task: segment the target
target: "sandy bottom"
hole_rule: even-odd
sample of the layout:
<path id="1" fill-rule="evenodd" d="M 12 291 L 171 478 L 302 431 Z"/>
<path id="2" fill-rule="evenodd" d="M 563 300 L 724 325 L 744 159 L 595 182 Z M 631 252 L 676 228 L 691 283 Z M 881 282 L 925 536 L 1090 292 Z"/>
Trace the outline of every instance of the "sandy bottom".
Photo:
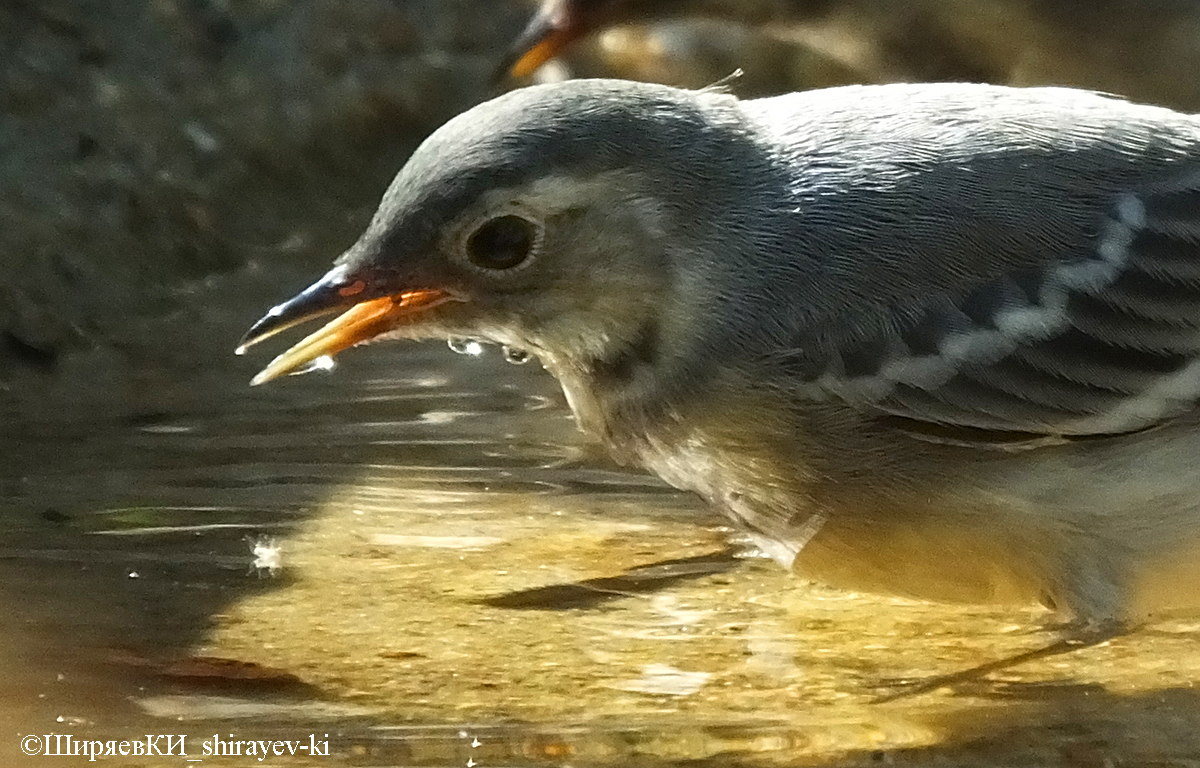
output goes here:
<path id="1" fill-rule="evenodd" d="M 931 692 L 902 696 L 923 681 L 1047 645 L 1056 639 L 1044 612 L 934 605 L 838 592 L 804 583 L 750 553 L 695 500 L 641 475 L 605 466 L 580 445 L 551 381 L 533 365 L 511 368 L 494 355 L 465 360 L 438 346 L 393 346 L 349 353 L 340 369 L 250 391 L 244 385 L 255 364 L 225 361 L 198 372 L 149 371 L 138 379 L 131 409 L 11 415 L 15 431 L 0 438 L 0 664 L 0 763 L 45 765 L 46 757 L 21 758 L 21 735 L 71 734 L 78 739 L 134 739 L 157 733 L 186 735 L 187 756 L 106 758 L 109 765 L 258 764 L 463 766 L 1044 765 L 1200 765 L 1200 622 L 1167 621 L 1113 641 L 963 680 Z M 329 756 L 206 757 L 203 744 L 215 735 L 230 741 L 264 739 L 328 742 Z"/>

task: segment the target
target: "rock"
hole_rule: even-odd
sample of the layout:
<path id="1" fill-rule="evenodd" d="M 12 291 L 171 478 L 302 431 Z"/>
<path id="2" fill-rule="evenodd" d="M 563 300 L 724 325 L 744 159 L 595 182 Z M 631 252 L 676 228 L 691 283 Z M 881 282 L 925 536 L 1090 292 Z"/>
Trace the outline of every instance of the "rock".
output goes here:
<path id="1" fill-rule="evenodd" d="M 100 0 L 11 0 L 0 5 L 0 44 L 6 63 L 0 70 L 0 142 L 5 160 L 0 175 L 0 383 L 19 396 L 38 375 L 66 375 L 63 357 L 111 346 L 141 345 L 145 354 L 165 342 L 145 335 L 151 319 L 178 313 L 210 276 L 234 273 L 253 261 L 266 270 L 293 263 L 314 269 L 354 239 L 386 184 L 415 144 L 444 120 L 488 96 L 492 67 L 528 13 L 526 5 L 497 3 L 483 16 L 476 1 L 440 0 L 400 3 L 389 0 L 157 0 L 143 3 L 111 3 Z M 15 387 L 17 368 L 34 374 Z M 269 303 L 273 290 L 254 301 Z"/>

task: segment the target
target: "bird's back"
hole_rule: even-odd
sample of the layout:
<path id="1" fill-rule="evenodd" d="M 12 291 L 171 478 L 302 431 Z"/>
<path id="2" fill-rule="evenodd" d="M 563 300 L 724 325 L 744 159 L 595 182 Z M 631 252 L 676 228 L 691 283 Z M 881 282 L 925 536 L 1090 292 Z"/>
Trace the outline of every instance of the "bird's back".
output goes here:
<path id="1" fill-rule="evenodd" d="M 708 496 L 759 533 L 775 556 L 822 580 L 851 587 L 953 599 L 1040 598 L 1088 619 L 1128 615 L 1150 589 L 1162 593 L 1160 574 L 1200 550 L 1200 469 L 1196 411 L 1200 379 L 1200 122 L 1190 116 L 1072 90 L 957 85 L 901 85 L 834 89 L 742 103 L 742 107 L 791 184 L 754 225 L 771 246 L 742 254 L 740 296 L 752 296 L 772 322 L 739 312 L 757 351 L 739 362 L 733 349 L 712 350 L 725 364 L 725 382 L 704 426 L 649 458 L 651 466 Z"/>
<path id="2" fill-rule="evenodd" d="M 793 247 L 768 258 L 787 258 L 819 287 L 820 305 L 808 308 L 816 320 L 837 316 L 839 307 L 895 304 L 909 299 L 916 279 L 924 290 L 965 291 L 981 277 L 1090 257 L 1106 211 L 1119 193 L 1176 179 L 1192 170 L 1200 178 L 1200 120 L 1192 116 L 1078 90 L 955 84 L 898 84 L 831 88 L 741 103 L 792 178 L 787 237 Z"/>

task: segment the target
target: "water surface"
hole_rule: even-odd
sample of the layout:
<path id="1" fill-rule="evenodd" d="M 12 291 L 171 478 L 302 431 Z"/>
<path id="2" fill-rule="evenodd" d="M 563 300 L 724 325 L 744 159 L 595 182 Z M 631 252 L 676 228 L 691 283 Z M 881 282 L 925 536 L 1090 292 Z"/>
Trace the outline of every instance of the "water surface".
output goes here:
<path id="1" fill-rule="evenodd" d="M 478 359 L 454 355 L 443 345 L 379 345 L 345 354 L 339 368 L 251 390 L 244 384 L 261 360 L 226 355 L 238 330 L 261 303 L 215 319 L 188 363 L 149 363 L 114 386 L 85 365 L 68 396 L 32 376 L 19 386 L 46 386 L 45 398 L 9 397 L 6 434 L 0 435 L 0 665 L 0 764 L 21 764 L 19 736 L 52 733 L 117 740 L 153 734 L 189 734 L 189 756 L 210 765 L 249 765 L 253 759 L 200 755 L 202 738 L 306 740 L 328 734 L 329 757 L 270 757 L 261 764 L 456 766 L 715 766 L 916 764 L 1195 765 L 1200 761 L 1200 622 L 1166 621 L 1110 643 L 1013 667 L 931 692 L 881 702 L 918 682 L 1045 645 L 1055 639 L 1044 611 L 945 606 L 838 592 L 803 583 L 753 553 L 696 500 L 637 472 L 612 467 L 577 435 L 554 384 L 536 365 L 510 366 L 495 349 Z M 181 756 L 107 759 L 109 764 L 190 766 Z"/>

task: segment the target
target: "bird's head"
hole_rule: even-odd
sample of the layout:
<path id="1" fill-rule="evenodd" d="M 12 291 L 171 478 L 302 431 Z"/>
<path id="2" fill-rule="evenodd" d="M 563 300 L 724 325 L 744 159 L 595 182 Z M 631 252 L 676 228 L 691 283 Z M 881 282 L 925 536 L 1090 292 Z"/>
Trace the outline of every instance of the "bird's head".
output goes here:
<path id="1" fill-rule="evenodd" d="M 497 71 L 496 80 L 511 76 L 521 78 L 530 76 L 544 63 L 558 55 L 573 42 L 602 27 L 628 20 L 655 6 L 654 0 L 542 0 L 537 10 L 508 52 Z"/>
<path id="2" fill-rule="evenodd" d="M 521 78 L 529 77 L 543 64 L 566 51 L 573 43 L 606 28 L 624 24 L 654 22 L 672 19 L 703 17 L 732 20 L 744 23 L 765 23 L 787 17 L 801 19 L 820 14 L 830 0 L 540 0 L 537 10 L 509 49 L 496 71 L 495 78 L 498 82 L 510 77 Z"/>
<path id="3" fill-rule="evenodd" d="M 444 125 L 418 148 L 390 186 L 368 229 L 325 276 L 289 301 L 275 307 L 246 334 L 242 348 L 311 318 L 338 311 L 344 313 L 275 359 L 253 382 L 261 383 L 356 344 L 379 338 L 473 337 L 521 348 L 538 355 L 554 373 L 573 371 L 619 379 L 635 377 L 639 367 L 658 365 L 666 352 L 685 359 L 716 311 L 712 304 L 738 295 L 737 283 L 721 277 L 760 230 L 748 217 L 771 173 L 754 167 L 768 163 L 753 134 L 745 128 L 737 99 L 726 94 L 616 81 L 572 81 L 518 90 L 470 110 Z"/>

